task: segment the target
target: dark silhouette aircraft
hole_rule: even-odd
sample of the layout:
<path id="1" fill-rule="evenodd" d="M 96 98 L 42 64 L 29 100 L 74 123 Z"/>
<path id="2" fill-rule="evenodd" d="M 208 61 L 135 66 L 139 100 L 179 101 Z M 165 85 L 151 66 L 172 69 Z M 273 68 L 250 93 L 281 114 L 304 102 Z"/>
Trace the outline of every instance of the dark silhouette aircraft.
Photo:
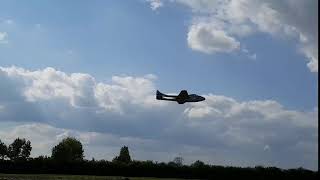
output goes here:
<path id="1" fill-rule="evenodd" d="M 185 90 L 183 90 L 178 94 L 180 95 L 168 95 L 164 94 L 157 90 L 156 95 L 156 99 L 159 100 L 175 101 L 180 104 L 184 104 L 186 102 L 195 102 L 204 101 L 205 99 L 204 97 L 194 94 L 187 94 L 189 93 Z"/>

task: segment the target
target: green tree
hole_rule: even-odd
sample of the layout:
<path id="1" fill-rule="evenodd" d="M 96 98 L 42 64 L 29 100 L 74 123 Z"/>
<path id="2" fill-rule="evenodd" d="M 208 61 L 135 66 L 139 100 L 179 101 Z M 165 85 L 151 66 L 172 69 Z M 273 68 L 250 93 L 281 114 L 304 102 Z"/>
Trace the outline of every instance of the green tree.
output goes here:
<path id="1" fill-rule="evenodd" d="M 129 152 L 129 150 L 127 146 L 123 146 L 120 150 L 120 152 L 119 156 L 116 157 L 112 160 L 115 161 L 119 161 L 124 163 L 128 163 L 131 162 L 131 158 Z"/>
<path id="2" fill-rule="evenodd" d="M 13 143 L 9 145 L 7 155 L 10 159 L 11 160 L 15 161 L 18 160 L 26 160 L 30 155 L 32 149 L 31 144 L 32 143 L 28 140 L 27 142 L 24 138 L 22 139 L 19 138 L 15 139 Z"/>
<path id="3" fill-rule="evenodd" d="M 63 162 L 82 161 L 84 156 L 83 154 L 84 152 L 81 142 L 76 139 L 72 137 L 68 137 L 64 139 L 59 143 L 59 144 L 52 148 L 52 158 L 57 161 L 62 162 Z"/>
<path id="4" fill-rule="evenodd" d="M 177 166 L 182 166 L 183 164 L 183 158 L 181 157 L 175 157 L 173 161 Z"/>
<path id="5" fill-rule="evenodd" d="M 195 162 L 191 164 L 191 167 L 197 168 L 201 168 L 205 166 L 206 166 L 205 163 L 199 160 L 195 161 Z"/>
<path id="6" fill-rule="evenodd" d="M 0 139 L 0 159 L 4 159 L 7 155 L 7 147 Z"/>

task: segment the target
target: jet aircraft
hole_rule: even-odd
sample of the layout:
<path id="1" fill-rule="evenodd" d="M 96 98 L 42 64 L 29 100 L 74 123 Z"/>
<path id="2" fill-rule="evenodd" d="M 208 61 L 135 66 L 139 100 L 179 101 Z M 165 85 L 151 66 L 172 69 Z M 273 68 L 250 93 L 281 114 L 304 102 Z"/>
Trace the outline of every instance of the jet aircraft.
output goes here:
<path id="1" fill-rule="evenodd" d="M 159 100 L 175 101 L 179 104 L 184 104 L 186 102 L 195 102 L 204 101 L 205 99 L 204 97 L 194 94 L 188 94 L 187 90 L 180 90 L 182 91 L 178 94 L 180 95 L 170 95 L 164 94 L 157 90 L 156 95 L 156 99 Z"/>

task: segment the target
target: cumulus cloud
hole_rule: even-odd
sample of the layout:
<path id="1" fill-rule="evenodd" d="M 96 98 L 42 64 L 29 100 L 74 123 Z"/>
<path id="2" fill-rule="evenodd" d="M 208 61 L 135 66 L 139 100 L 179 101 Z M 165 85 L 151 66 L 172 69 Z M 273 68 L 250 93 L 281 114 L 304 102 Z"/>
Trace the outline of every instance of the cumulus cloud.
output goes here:
<path id="1" fill-rule="evenodd" d="M 250 35 L 254 33 L 254 29 L 250 26 L 246 24 L 231 24 L 229 28 L 228 27 L 228 32 L 233 35 L 240 37 L 245 37 Z"/>
<path id="2" fill-rule="evenodd" d="M 296 40 L 299 51 L 304 54 L 308 62 L 307 66 L 311 72 L 318 72 L 318 1 L 310 0 L 303 1 L 297 0 L 285 0 L 281 1 L 275 0 L 268 1 L 264 0 L 174 0 L 166 2 L 174 2 L 190 8 L 193 13 L 192 23 L 189 29 L 188 36 L 188 44 L 192 49 L 199 50 L 206 53 L 211 52 L 229 52 L 236 49 L 237 45 L 229 46 L 235 42 L 239 42 L 244 38 L 258 32 L 266 33 L 276 37 L 284 37 Z M 218 30 L 224 42 L 228 39 L 227 47 L 225 43 L 221 43 L 221 39 L 214 38 L 215 30 Z M 219 49 L 218 51 L 210 50 L 211 49 Z M 203 24 L 207 24 L 204 29 Z M 209 39 L 200 39 L 200 37 Z"/>
<path id="3" fill-rule="evenodd" d="M 32 71 L 16 67 L 5 68 L 1 66 L 0 71 L 0 124 L 14 122 L 19 124 L 0 130 L 0 136 L 7 144 L 17 137 L 25 137 L 31 140 L 34 148 L 32 155 L 49 154 L 52 147 L 62 138 L 70 135 L 79 138 L 85 145 L 87 158 L 93 157 L 111 159 L 119 150 L 122 145 L 129 145 L 135 159 L 151 159 L 161 161 L 169 161 L 179 154 L 185 158 L 186 162 L 190 163 L 198 159 L 211 163 L 225 165 L 254 166 L 258 164 L 289 168 L 302 166 L 306 168 L 316 169 L 318 153 L 317 147 L 318 113 L 317 108 L 305 112 L 294 110 L 289 110 L 278 102 L 273 100 L 254 100 L 242 102 L 230 97 L 210 94 L 205 95 L 206 101 L 198 103 L 180 105 L 173 103 L 154 100 L 156 76 L 151 74 L 139 77 L 125 76 L 113 76 L 110 83 L 97 82 L 95 78 L 89 74 L 75 73 L 70 74 L 50 68 Z"/>
<path id="4" fill-rule="evenodd" d="M 229 119 L 237 121 L 230 121 L 230 123 L 248 123 L 250 124 L 255 122 L 260 123 L 278 122 L 283 121 L 280 123 L 287 122 L 292 125 L 293 124 L 298 127 L 318 128 L 317 118 L 312 118 L 317 116 L 317 111 L 307 113 L 303 112 L 286 110 L 282 105 L 275 101 L 271 100 L 258 101 L 256 100 L 253 101 L 239 102 L 232 98 L 223 96 L 211 95 L 207 95 L 205 102 L 197 104 L 193 104 L 189 107 L 185 109 L 184 114 L 191 119 L 195 119 L 199 118 L 201 119 L 214 118 Z M 255 121 L 259 119 L 260 122 Z"/>
<path id="5" fill-rule="evenodd" d="M 188 44 L 192 49 L 203 52 L 207 53 L 226 52 L 230 52 L 240 48 L 240 43 L 237 41 L 232 37 L 231 37 L 223 31 L 215 28 L 215 27 L 210 24 L 196 24 L 191 26 L 189 31 L 188 34 Z"/>
<path id="6" fill-rule="evenodd" d="M 0 68 L 4 77 L 12 79 L 18 83 L 19 83 L 19 90 L 28 102 L 54 101 L 64 101 L 76 108 L 84 107 L 91 108 L 103 108 L 107 110 L 112 110 L 120 112 L 122 111 L 121 106 L 122 103 L 128 103 L 140 106 L 152 106 L 157 104 L 151 101 L 149 95 L 156 91 L 152 82 L 157 76 L 150 74 L 143 77 L 119 76 L 112 76 L 112 83 L 114 84 L 98 83 L 90 74 L 77 73 L 67 74 L 49 67 L 42 70 L 33 71 L 29 71 L 22 68 L 12 67 L 9 68 Z"/>

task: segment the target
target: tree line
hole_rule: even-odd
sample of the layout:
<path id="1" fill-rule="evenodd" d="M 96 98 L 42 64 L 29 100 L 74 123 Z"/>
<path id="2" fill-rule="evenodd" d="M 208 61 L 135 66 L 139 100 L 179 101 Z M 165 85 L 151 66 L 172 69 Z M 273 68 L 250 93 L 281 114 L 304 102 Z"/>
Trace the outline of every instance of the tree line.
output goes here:
<path id="1" fill-rule="evenodd" d="M 210 179 L 219 178 L 256 178 L 260 179 L 281 178 L 302 179 L 300 178 L 315 179 L 318 175 L 318 171 L 313 171 L 301 168 L 295 169 L 282 169 L 274 167 L 264 167 L 260 166 L 252 167 L 228 167 L 206 164 L 199 159 L 190 165 L 183 164 L 183 157 L 175 157 L 174 160 L 167 163 L 163 162 L 145 161 L 132 160 L 127 146 L 121 147 L 119 155 L 115 157 L 112 161 L 102 160 L 88 160 L 84 159 L 84 150 L 81 142 L 73 137 L 67 137 L 52 148 L 51 156 L 30 157 L 32 147 L 30 141 L 23 138 L 17 138 L 8 146 L 0 140 L 0 173 L 47 174 L 66 174 L 89 175 L 122 176 L 143 177 L 192 178 Z"/>

